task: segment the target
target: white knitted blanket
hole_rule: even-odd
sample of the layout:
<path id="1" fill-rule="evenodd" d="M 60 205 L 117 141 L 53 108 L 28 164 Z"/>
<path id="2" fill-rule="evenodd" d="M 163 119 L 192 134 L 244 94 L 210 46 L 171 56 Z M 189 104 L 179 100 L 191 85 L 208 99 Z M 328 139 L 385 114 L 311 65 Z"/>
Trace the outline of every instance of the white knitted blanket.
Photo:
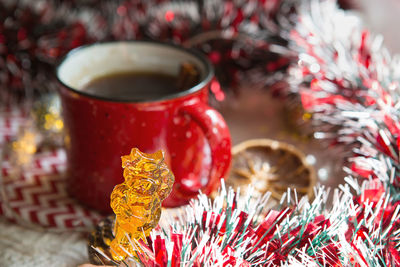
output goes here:
<path id="1" fill-rule="evenodd" d="M 86 238 L 82 233 L 72 232 L 57 233 L 30 229 L 7 222 L 0 219 L 0 266 L 11 267 L 28 267 L 32 266 L 39 267 L 49 267 L 53 266 L 62 267 L 76 266 L 85 263 L 89 263 L 86 245 Z"/>

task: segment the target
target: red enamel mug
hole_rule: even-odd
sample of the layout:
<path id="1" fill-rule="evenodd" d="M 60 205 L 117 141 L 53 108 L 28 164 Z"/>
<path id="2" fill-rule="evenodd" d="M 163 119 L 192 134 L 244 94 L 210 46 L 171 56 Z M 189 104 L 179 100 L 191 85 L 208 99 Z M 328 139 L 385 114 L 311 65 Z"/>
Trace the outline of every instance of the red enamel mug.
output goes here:
<path id="1" fill-rule="evenodd" d="M 123 171 L 121 165 L 121 156 L 129 154 L 132 148 L 137 147 L 143 152 L 152 153 L 160 149 L 165 150 L 165 159 L 175 176 L 175 182 L 171 195 L 162 203 L 167 207 L 173 207 L 185 204 L 200 191 L 209 194 L 218 187 L 221 179 L 227 175 L 231 159 L 231 138 L 226 123 L 220 114 L 208 105 L 209 86 L 214 76 L 212 66 L 204 56 L 177 46 L 152 42 L 131 41 L 102 43 L 81 47 L 71 51 L 57 67 L 57 77 L 60 83 L 60 91 L 66 135 L 68 193 L 86 205 L 104 213 L 111 212 L 110 203 L 110 195 L 114 186 L 123 181 Z M 94 93 L 87 93 L 81 90 L 89 81 L 108 74 L 132 71 L 163 72 L 167 74 L 177 75 L 182 62 L 190 62 L 196 66 L 200 73 L 200 82 L 188 90 L 143 102 L 122 101 L 98 96 Z"/>

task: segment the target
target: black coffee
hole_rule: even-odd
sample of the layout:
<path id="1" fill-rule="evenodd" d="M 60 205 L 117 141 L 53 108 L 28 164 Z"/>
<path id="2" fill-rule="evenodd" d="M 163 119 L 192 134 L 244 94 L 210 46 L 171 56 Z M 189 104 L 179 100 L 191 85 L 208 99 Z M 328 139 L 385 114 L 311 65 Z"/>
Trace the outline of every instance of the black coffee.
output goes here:
<path id="1" fill-rule="evenodd" d="M 112 100 L 135 101 L 148 101 L 161 99 L 165 97 L 182 91 L 188 89 L 179 85 L 178 77 L 162 73 L 148 72 L 126 72 L 124 73 L 115 73 L 95 79 L 87 84 L 82 90 L 82 91 L 95 96 L 106 98 Z"/>

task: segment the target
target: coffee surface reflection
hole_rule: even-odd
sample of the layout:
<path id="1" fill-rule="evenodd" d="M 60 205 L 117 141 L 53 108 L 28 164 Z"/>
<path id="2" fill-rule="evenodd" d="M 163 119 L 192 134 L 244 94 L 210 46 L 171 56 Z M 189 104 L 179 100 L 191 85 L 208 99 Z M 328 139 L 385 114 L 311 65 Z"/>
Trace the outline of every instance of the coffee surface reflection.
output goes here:
<path id="1" fill-rule="evenodd" d="M 105 98 L 112 100 L 133 101 L 148 101 L 161 99 L 172 94 L 174 94 L 184 91 L 178 87 L 178 77 L 168 74 L 153 72 L 123 72 L 121 73 L 114 73 L 94 79 L 81 89 L 82 91 L 94 96 Z"/>

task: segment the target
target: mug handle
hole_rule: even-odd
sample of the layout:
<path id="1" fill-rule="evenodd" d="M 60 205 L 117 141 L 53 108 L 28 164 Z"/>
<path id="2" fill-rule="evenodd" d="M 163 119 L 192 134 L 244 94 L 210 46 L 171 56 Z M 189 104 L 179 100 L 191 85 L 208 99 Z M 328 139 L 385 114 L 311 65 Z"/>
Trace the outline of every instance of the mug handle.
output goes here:
<path id="1" fill-rule="evenodd" d="M 198 193 L 199 190 L 206 194 L 210 194 L 214 190 L 220 185 L 220 178 L 227 174 L 231 160 L 231 139 L 228 127 L 225 121 L 220 113 L 203 102 L 198 102 L 185 106 L 183 106 L 180 110 L 181 115 L 188 115 L 202 130 L 210 146 L 212 160 L 208 182 L 200 188 L 187 187 L 183 183 L 181 189 L 182 189 L 189 194 L 193 195 Z"/>

